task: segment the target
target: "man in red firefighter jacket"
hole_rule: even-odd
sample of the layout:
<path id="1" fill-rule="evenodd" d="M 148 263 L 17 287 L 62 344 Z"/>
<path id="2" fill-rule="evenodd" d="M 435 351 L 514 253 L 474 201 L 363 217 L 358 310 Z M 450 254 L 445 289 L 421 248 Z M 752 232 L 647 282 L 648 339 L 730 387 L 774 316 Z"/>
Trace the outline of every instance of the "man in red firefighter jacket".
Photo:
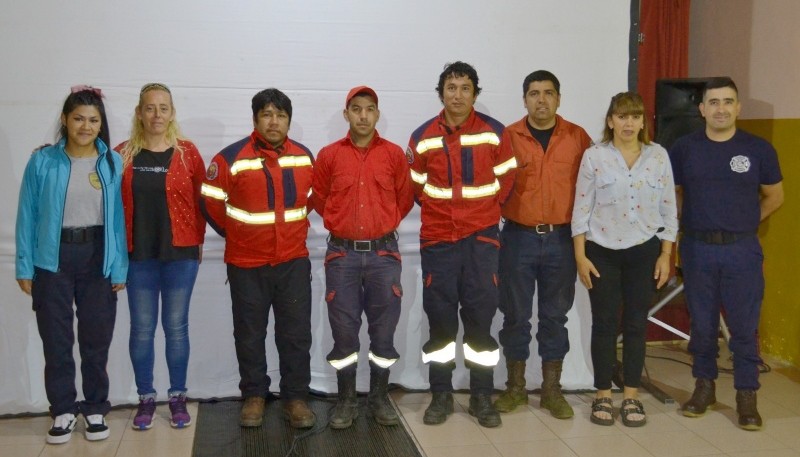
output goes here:
<path id="1" fill-rule="evenodd" d="M 275 340 L 280 360 L 280 393 L 285 416 L 294 428 L 311 428 L 317 419 L 306 403 L 310 384 L 311 307 L 310 264 L 306 242 L 308 227 L 307 213 L 311 191 L 313 159 L 306 147 L 287 138 L 292 112 L 291 100 L 278 89 L 267 89 L 255 95 L 252 100 L 254 130 L 250 136 L 227 147 L 214 157 L 207 170 L 202 189 L 201 207 L 209 223 L 226 241 L 224 259 L 230 284 L 236 350 L 241 380 L 239 386 L 245 401 L 239 418 L 242 427 L 256 427 L 261 425 L 271 380 L 267 373 L 265 345 L 269 311 L 272 306 L 275 317 Z"/>
<path id="2" fill-rule="evenodd" d="M 423 290 L 423 307 L 428 317 L 431 334 L 422 351 L 423 362 L 428 363 L 432 400 L 423 417 L 425 424 L 440 424 L 453 412 L 452 373 L 455 366 L 456 340 L 459 324 L 459 305 L 464 328 L 463 351 L 466 365 L 470 370 L 470 396 L 469 411 L 483 427 L 497 427 L 502 421 L 492 404 L 493 370 L 499 359 L 498 345 L 489 330 L 498 306 L 498 263 L 500 206 L 507 196 L 513 183 L 516 161 L 511 150 L 499 147 L 503 126 L 498 121 L 472 109 L 480 90 L 477 73 L 473 67 L 463 62 L 456 62 L 446 66 L 439 78 L 437 90 L 444 109 L 438 116 L 422 124 L 411 136 L 406 154 L 411 160 L 411 176 L 416 197 L 421 207 L 422 224 L 420 237 Z"/>
<path id="3" fill-rule="evenodd" d="M 343 114 L 350 127 L 346 137 L 322 148 L 315 163 L 313 185 L 315 210 L 323 217 L 325 228 L 330 231 L 325 261 L 326 283 L 326 298 L 334 345 L 326 360 L 336 369 L 339 395 L 329 421 L 331 427 L 337 429 L 350 427 L 358 414 L 356 395 L 356 374 L 362 313 L 366 314 L 370 339 L 369 359 L 371 376 L 368 404 L 373 417 L 380 425 L 397 425 L 399 419 L 387 396 L 389 368 L 400 357 L 393 344 L 394 331 L 399 320 L 402 294 L 400 257 L 396 228 L 414 205 L 408 163 L 400 147 L 380 137 L 375 129 L 380 116 L 377 93 L 369 87 L 359 85 L 348 93 Z"/>

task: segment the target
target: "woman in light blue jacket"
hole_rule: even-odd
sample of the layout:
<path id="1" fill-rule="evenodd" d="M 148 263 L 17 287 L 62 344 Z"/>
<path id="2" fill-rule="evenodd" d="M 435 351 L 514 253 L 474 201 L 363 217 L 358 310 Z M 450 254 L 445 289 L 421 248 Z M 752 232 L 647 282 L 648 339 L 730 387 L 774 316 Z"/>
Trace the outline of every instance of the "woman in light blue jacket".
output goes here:
<path id="1" fill-rule="evenodd" d="M 121 192 L 122 165 L 120 156 L 108 148 L 108 127 L 100 90 L 86 86 L 75 86 L 63 105 L 59 142 L 34 152 L 26 167 L 20 191 L 16 230 L 16 277 L 21 289 L 31 296 L 45 355 L 45 388 L 54 422 L 47 436 L 47 443 L 58 444 L 69 441 L 79 413 L 84 415 L 86 438 L 91 441 L 106 439 L 110 433 L 104 418 L 110 408 L 108 400 L 109 382 L 106 367 L 116 314 L 116 293 L 125 287 L 128 263 Z M 76 402 L 73 320 L 75 314 L 78 318 L 78 332 L 84 400 Z"/>

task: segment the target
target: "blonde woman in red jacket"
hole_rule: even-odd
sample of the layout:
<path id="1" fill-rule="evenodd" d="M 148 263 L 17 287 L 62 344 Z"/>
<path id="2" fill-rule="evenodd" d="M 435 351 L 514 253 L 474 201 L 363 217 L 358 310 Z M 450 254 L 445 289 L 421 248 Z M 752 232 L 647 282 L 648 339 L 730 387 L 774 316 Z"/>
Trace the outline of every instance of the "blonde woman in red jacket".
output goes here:
<path id="1" fill-rule="evenodd" d="M 139 406 L 133 422 L 133 429 L 146 430 L 152 427 L 157 393 L 153 385 L 154 339 L 159 313 L 159 296 L 161 296 L 161 319 L 166 341 L 166 356 L 170 382 L 168 393 L 172 427 L 182 428 L 192 423 L 186 408 L 186 379 L 189 354 L 188 321 L 189 304 L 202 255 L 202 247 L 205 231 L 205 221 L 199 209 L 200 188 L 205 171 L 204 163 L 195 145 L 181 136 L 170 90 L 165 84 L 151 83 L 143 86 L 133 119 L 131 138 L 115 148 L 123 157 L 124 170 L 122 188 L 130 265 L 128 276 L 128 298 L 131 320 L 129 347 L 139 398 Z"/>

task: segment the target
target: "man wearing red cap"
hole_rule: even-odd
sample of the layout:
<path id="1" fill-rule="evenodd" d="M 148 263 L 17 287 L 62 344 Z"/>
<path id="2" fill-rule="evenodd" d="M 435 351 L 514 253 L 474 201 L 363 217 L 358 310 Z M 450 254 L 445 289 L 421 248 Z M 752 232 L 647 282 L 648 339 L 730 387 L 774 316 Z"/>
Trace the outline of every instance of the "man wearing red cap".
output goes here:
<path id="1" fill-rule="evenodd" d="M 401 282 L 401 266 L 396 229 L 414 204 L 408 164 L 401 148 L 379 136 L 375 128 L 380 115 L 377 96 L 374 89 L 359 85 L 348 92 L 343 116 L 350 126 L 347 136 L 323 148 L 317 156 L 313 177 L 314 208 L 323 218 L 325 228 L 330 231 L 325 261 L 326 281 L 326 298 L 334 345 L 326 360 L 337 370 L 339 398 L 329 421 L 331 428 L 340 429 L 350 427 L 359 414 L 356 396 L 356 373 L 362 312 L 366 314 L 370 339 L 369 357 L 371 372 L 368 405 L 375 420 L 382 425 L 395 425 L 399 423 L 398 417 L 387 396 L 389 368 L 400 357 L 393 344 L 394 333 L 399 319 L 402 293 Z"/>

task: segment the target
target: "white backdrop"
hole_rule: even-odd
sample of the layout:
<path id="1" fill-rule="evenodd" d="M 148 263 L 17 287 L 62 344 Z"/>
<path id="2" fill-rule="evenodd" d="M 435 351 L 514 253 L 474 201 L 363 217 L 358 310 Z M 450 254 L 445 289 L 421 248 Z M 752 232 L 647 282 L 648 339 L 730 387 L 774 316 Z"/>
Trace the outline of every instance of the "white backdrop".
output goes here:
<path id="1" fill-rule="evenodd" d="M 172 1 L 77 0 L 72 2 L 29 1 L 4 3 L 0 26 L 0 152 L 6 161 L 0 172 L 0 285 L 4 298 L 0 304 L 0 414 L 47 410 L 43 384 L 43 356 L 29 297 L 20 292 L 14 279 L 14 227 L 19 186 L 31 149 L 53 140 L 60 108 L 71 84 L 88 84 L 103 88 L 113 144 L 126 140 L 139 89 L 145 82 L 160 81 L 171 87 L 183 132 L 197 144 L 206 162 L 223 147 L 247 135 L 252 131 L 250 99 L 259 89 L 278 87 L 289 95 L 295 108 L 289 135 L 314 151 L 344 135 L 347 127 L 340 114 L 347 89 L 365 83 L 378 91 L 382 116 L 377 126 L 382 135 L 405 148 L 411 130 L 442 109 L 434 90 L 444 63 L 461 59 L 476 66 L 483 89 L 475 108 L 507 124 L 523 117 L 521 82 L 529 72 L 542 68 L 552 70 L 562 82 L 561 115 L 581 125 L 595 138 L 601 132 L 603 115 L 612 94 L 626 89 L 628 58 L 629 0 L 590 1 L 528 0 L 442 2 L 433 0 L 304 2 L 180 0 Z M 216 397 L 238 395 L 238 374 L 232 335 L 230 303 L 222 260 L 223 242 L 210 228 L 190 314 L 191 353 L 188 386 L 191 397 Z M 427 388 L 427 369 L 420 362 L 420 349 L 427 337 L 427 320 L 422 310 L 418 245 L 419 213 L 415 208 L 399 229 L 403 261 L 403 311 L 395 342 L 402 357 L 393 369 L 391 380 L 410 388 Z M 324 299 L 324 228 L 315 213 L 308 242 L 312 260 L 314 303 L 313 315 L 312 390 L 335 392 L 335 372 L 324 360 L 332 345 Z M 592 383 L 588 336 L 590 317 L 586 290 L 578 284 L 576 301 L 568 323 L 572 348 L 566 360 L 563 383 L 566 388 L 588 388 Z M 127 349 L 129 317 L 125 292 L 121 295 L 109 366 L 112 404 L 135 402 L 137 397 Z M 156 387 L 164 398 L 168 385 L 163 352 L 163 336 L 157 336 Z M 534 343 L 527 376 L 529 389 L 540 384 L 539 361 Z M 368 386 L 368 366 L 363 349 L 358 379 L 360 391 Z M 270 348 L 269 363 L 274 389 L 278 388 L 277 354 Z M 457 389 L 468 387 L 467 372 L 459 367 L 454 378 Z M 502 388 L 506 375 L 502 359 L 495 376 L 495 384 Z M 495 336 L 503 317 L 498 313 L 494 322 Z"/>

